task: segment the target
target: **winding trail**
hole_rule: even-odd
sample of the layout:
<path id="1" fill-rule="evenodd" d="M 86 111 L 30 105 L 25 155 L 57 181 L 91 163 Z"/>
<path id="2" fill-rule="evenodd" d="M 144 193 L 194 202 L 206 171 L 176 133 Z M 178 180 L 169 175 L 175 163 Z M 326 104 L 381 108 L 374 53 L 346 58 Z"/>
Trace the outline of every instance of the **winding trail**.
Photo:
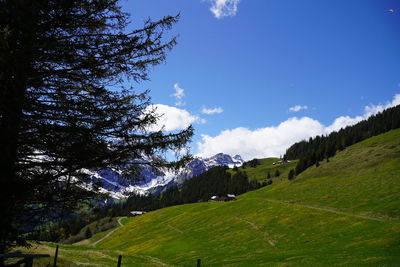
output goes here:
<path id="1" fill-rule="evenodd" d="M 279 200 L 264 198 L 250 198 L 253 199 L 258 199 L 276 203 L 291 205 L 319 210 L 330 212 L 342 215 L 355 217 L 364 219 L 383 222 L 384 221 L 389 221 L 387 220 L 382 218 L 370 217 L 372 216 L 359 215 L 351 213 L 339 211 L 333 208 L 327 207 L 316 206 L 304 204 L 299 204 L 288 201 Z"/>
<path id="2" fill-rule="evenodd" d="M 104 240 L 110 236 L 117 230 L 124 226 L 121 221 L 123 219 L 127 217 L 122 217 L 118 219 L 118 222 L 120 226 L 111 231 L 106 235 L 104 237 L 89 245 L 90 246 L 92 247 L 97 245 L 100 242 Z"/>

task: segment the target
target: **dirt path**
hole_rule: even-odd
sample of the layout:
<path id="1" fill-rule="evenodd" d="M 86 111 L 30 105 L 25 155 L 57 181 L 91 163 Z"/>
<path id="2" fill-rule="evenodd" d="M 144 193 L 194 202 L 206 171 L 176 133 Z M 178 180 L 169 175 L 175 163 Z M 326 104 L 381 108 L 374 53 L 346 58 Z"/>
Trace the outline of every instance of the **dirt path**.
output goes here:
<path id="1" fill-rule="evenodd" d="M 126 217 L 122 217 L 118 219 L 118 222 L 120 226 L 117 228 L 116 228 L 107 234 L 107 235 L 93 243 L 88 246 L 92 246 L 92 247 L 97 245 L 100 242 L 104 240 L 110 236 L 117 230 L 124 226 L 121 221 L 123 218 L 127 218 Z"/>
<path id="2" fill-rule="evenodd" d="M 241 221 L 249 225 L 255 230 L 259 232 L 263 237 L 265 241 L 269 243 L 272 247 L 275 247 L 276 243 L 276 240 L 271 239 L 269 235 L 266 231 L 262 231 L 256 224 L 248 220 L 242 218 L 242 217 L 234 216 L 233 219 Z"/>
<path id="3" fill-rule="evenodd" d="M 383 222 L 384 221 L 389 221 L 384 219 L 380 218 L 373 217 L 361 215 L 359 215 L 351 213 L 339 211 L 333 208 L 327 207 L 316 206 L 304 204 L 299 204 L 288 201 L 277 200 L 273 199 L 261 198 L 251 198 L 254 199 L 258 199 L 276 203 L 291 205 L 319 210 L 321 210 L 338 214 L 360 218 L 370 220 Z"/>
<path id="4" fill-rule="evenodd" d="M 184 232 L 177 228 L 169 224 L 166 225 L 166 226 L 175 231 L 180 233 L 181 234 L 185 233 Z"/>

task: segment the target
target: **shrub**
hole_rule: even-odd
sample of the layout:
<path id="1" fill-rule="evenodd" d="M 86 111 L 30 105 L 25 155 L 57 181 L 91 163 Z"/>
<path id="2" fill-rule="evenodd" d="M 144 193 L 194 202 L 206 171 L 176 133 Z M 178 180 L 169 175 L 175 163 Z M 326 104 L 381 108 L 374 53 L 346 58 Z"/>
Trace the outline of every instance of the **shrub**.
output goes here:
<path id="1" fill-rule="evenodd" d="M 289 180 L 293 180 L 295 177 L 294 169 L 292 169 L 289 171 L 288 178 Z"/>

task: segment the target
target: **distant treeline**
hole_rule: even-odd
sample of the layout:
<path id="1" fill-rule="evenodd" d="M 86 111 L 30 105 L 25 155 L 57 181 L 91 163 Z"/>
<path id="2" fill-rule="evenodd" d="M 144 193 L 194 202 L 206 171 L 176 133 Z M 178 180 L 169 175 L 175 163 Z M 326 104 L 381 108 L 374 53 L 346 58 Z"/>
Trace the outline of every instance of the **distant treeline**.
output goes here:
<path id="1" fill-rule="evenodd" d="M 112 212 L 111 216 L 119 216 L 128 214 L 131 210 L 144 210 L 148 211 L 181 204 L 208 201 L 213 195 L 224 196 L 227 194 L 233 194 L 238 195 L 249 191 L 254 190 L 272 183 L 272 181 L 260 183 L 254 180 L 249 180 L 246 173 L 238 170 L 232 174 L 226 171 L 228 168 L 224 166 L 217 166 L 207 171 L 184 182 L 181 188 L 175 186 L 171 187 L 158 196 L 141 196 L 135 195 L 131 196 L 124 202 L 120 204 L 116 204 L 109 210 Z"/>
<path id="2" fill-rule="evenodd" d="M 116 226 L 117 224 L 116 218 L 109 217 L 103 212 L 96 212 L 100 210 L 96 210 L 94 211 L 82 211 L 74 216 L 59 222 L 55 222 L 44 225 L 34 231 L 30 234 L 28 239 L 52 242 L 59 242 L 67 244 L 71 244 L 90 237 L 94 234 L 110 229 Z"/>
<path id="3" fill-rule="evenodd" d="M 284 160 L 291 159 L 300 159 L 295 169 L 296 175 L 302 172 L 309 167 L 314 165 L 318 166 L 320 161 L 325 160 L 323 159 L 329 160 L 330 157 L 334 156 L 336 152 L 341 150 L 356 143 L 379 134 L 395 129 L 400 128 L 400 105 L 388 109 L 354 125 L 345 128 L 337 132 L 333 132 L 326 136 L 316 136 L 315 138 L 311 138 L 307 141 L 303 141 L 296 143 L 289 148 L 284 156 Z"/>
<path id="4" fill-rule="evenodd" d="M 252 167 L 252 168 L 256 167 L 261 164 L 259 160 L 258 159 L 254 159 L 243 163 L 242 168 Z"/>

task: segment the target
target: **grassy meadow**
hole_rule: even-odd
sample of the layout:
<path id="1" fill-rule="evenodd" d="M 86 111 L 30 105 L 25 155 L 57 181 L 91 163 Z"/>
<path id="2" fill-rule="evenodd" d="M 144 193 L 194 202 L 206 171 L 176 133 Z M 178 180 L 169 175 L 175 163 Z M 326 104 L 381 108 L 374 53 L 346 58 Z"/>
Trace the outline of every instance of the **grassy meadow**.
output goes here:
<path id="1" fill-rule="evenodd" d="M 60 256 L 67 266 L 115 266 L 119 254 L 123 254 L 123 266 L 195 266 L 198 257 L 205 266 L 400 266 L 400 129 L 398 129 L 369 139 L 354 145 L 340 152 L 328 162 L 322 162 L 319 167 L 311 167 L 302 173 L 292 181 L 287 180 L 287 173 L 295 164 L 276 166 L 271 164 L 277 159 L 262 159 L 262 165 L 252 168 L 245 169 L 251 179 L 263 180 L 269 170 L 272 176 L 275 168 L 280 168 L 281 176 L 273 179 L 273 184 L 239 196 L 237 201 L 223 203 L 209 202 L 175 206 L 154 211 L 141 216 L 124 220 L 125 225 L 95 247 L 79 245 L 60 247 Z M 48 244 L 35 247 L 36 252 L 53 251 L 55 245 Z M 98 233 L 85 244 L 98 240 L 103 233 Z M 68 265 L 69 260 L 77 265 Z"/>
<path id="2" fill-rule="evenodd" d="M 268 181 L 267 176 L 268 172 L 270 173 L 272 181 L 280 180 L 280 178 L 287 178 L 289 171 L 295 167 L 298 160 L 294 160 L 288 163 L 280 164 L 273 165 L 273 163 L 280 160 L 279 158 L 266 158 L 264 159 L 259 159 L 260 164 L 256 167 L 239 168 L 240 171 L 245 171 L 248 176 L 250 180 L 256 180 L 260 182 Z M 280 174 L 279 178 L 274 176 L 276 170 L 278 170 Z M 234 172 L 231 168 L 228 172 L 233 174 Z"/>

